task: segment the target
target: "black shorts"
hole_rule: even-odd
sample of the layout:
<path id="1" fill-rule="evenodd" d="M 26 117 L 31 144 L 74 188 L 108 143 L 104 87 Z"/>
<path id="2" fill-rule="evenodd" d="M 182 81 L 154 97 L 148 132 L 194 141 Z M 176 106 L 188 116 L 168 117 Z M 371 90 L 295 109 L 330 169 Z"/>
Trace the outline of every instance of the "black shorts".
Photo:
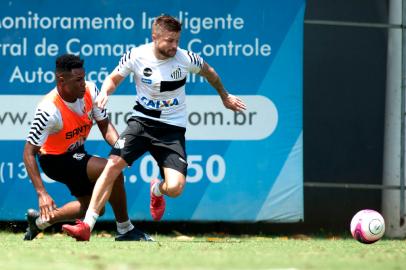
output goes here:
<path id="1" fill-rule="evenodd" d="M 87 173 L 87 163 L 92 156 L 88 154 L 84 149 L 84 146 L 74 151 L 59 155 L 50 155 L 48 154 L 39 156 L 39 162 L 44 173 L 50 178 L 66 185 L 69 189 L 72 195 L 76 197 L 79 197 L 87 195 L 92 195 L 94 184 L 89 179 Z"/>
<path id="2" fill-rule="evenodd" d="M 160 169 L 161 177 L 164 178 L 163 167 L 174 169 L 186 176 L 187 170 L 187 166 L 185 146 L 185 128 L 175 126 L 144 118 L 136 117 L 128 119 L 128 125 L 112 149 L 110 154 L 120 156 L 130 165 L 141 156 L 148 151 L 154 158 L 157 162 Z"/>

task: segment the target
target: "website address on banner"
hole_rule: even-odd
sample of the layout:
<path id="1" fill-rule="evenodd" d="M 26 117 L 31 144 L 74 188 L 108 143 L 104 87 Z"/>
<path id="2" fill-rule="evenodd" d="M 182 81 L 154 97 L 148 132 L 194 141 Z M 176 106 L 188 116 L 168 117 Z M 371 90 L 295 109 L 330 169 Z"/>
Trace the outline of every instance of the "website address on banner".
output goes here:
<path id="1" fill-rule="evenodd" d="M 243 126 L 252 126 L 256 119 L 257 112 L 234 112 L 233 116 L 227 120 L 223 112 L 193 112 L 189 113 L 187 120 L 189 128 L 202 125 L 205 126 L 228 126 L 232 125 Z M 0 114 L 0 125 L 22 126 L 23 127 L 31 124 L 31 121 L 28 120 L 30 117 L 28 112 L 19 112 L 7 111 Z M 109 118 L 114 125 L 117 126 L 127 122 L 127 121 L 131 116 L 131 112 L 123 113 L 125 112 L 108 112 Z"/>
<path id="2" fill-rule="evenodd" d="M 190 140 L 260 140 L 266 138 L 271 135 L 276 128 L 278 120 L 278 115 L 277 110 L 273 102 L 266 97 L 262 96 L 241 96 L 247 105 L 247 110 L 243 112 L 234 112 L 225 108 L 218 96 L 189 96 L 187 100 L 189 111 L 187 118 L 187 129 L 186 138 Z M 36 105 L 40 100 L 40 96 L 2 96 L 0 114 L 0 140 L 24 140 L 28 133 L 28 131 Z M 133 104 L 133 100 L 127 96 L 112 96 L 109 100 L 108 107 L 110 119 L 120 133 L 126 126 L 126 122 L 131 116 L 131 112 L 123 111 L 123 108 L 131 108 Z M 102 140 L 103 138 L 95 127 L 89 136 L 89 140 Z"/>

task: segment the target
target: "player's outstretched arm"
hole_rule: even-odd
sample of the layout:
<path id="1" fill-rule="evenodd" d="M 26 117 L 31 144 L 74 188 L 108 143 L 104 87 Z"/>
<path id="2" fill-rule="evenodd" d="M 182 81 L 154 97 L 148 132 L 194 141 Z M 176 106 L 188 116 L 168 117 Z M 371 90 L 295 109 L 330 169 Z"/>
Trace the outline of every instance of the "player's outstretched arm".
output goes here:
<path id="1" fill-rule="evenodd" d="M 38 196 L 39 203 L 40 215 L 42 220 L 47 221 L 54 217 L 53 211 L 57 208 L 55 203 L 51 196 L 47 192 L 44 186 L 40 175 L 38 166 L 36 160 L 36 155 L 41 147 L 36 146 L 28 142 L 26 142 L 24 149 L 23 158 L 26 169 L 29 176 L 33 184 Z"/>
<path id="2" fill-rule="evenodd" d="M 244 102 L 238 97 L 228 93 L 228 92 L 224 87 L 219 76 L 216 72 L 213 67 L 212 67 L 206 62 L 204 62 L 203 66 L 199 74 L 207 79 L 211 86 L 216 89 L 216 90 L 220 96 L 225 107 L 231 110 L 236 111 L 241 111 L 246 109 L 246 106 Z"/>
<path id="3" fill-rule="evenodd" d="M 100 108 L 105 110 L 108 99 L 108 95 L 111 95 L 115 91 L 119 84 L 123 81 L 125 77 L 121 76 L 115 69 L 109 76 L 107 76 L 102 85 L 101 90 L 96 99 L 96 105 Z"/>

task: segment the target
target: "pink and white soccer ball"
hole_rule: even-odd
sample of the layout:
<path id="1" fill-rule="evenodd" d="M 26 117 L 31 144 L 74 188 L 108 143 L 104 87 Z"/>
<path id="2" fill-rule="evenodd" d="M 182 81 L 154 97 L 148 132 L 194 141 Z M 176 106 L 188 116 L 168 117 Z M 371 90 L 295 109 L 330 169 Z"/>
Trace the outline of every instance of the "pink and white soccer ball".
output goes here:
<path id="1" fill-rule="evenodd" d="M 385 230 L 385 224 L 384 219 L 380 213 L 374 210 L 365 209 L 360 211 L 355 214 L 351 221 L 351 225 L 350 227 L 353 238 L 362 243 L 366 244 L 370 244 L 375 242 L 382 238 L 384 234 Z"/>

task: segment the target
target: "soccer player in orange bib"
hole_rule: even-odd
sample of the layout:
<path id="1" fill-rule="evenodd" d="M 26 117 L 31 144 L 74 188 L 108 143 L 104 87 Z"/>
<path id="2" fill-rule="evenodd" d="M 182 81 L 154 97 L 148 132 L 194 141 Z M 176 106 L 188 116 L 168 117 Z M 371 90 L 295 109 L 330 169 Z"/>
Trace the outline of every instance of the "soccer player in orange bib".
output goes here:
<path id="1" fill-rule="evenodd" d="M 69 54 L 65 54 L 56 59 L 56 87 L 46 95 L 37 107 L 25 145 L 23 157 L 26 168 L 38 196 L 39 212 L 30 208 L 26 214 L 28 226 L 23 240 L 32 240 L 43 230 L 54 223 L 83 218 L 89 204 L 94 185 L 106 165 L 107 160 L 87 153 L 84 144 L 95 120 L 103 137 L 111 146 L 118 140 L 118 134 L 108 117 L 106 110 L 98 108 L 95 104 L 96 97 L 100 92 L 94 83 L 85 81 L 84 61 L 77 56 Z M 152 241 L 151 237 L 135 228 L 128 217 L 123 177 L 121 172 L 116 177 L 109 200 L 117 221 L 117 241 Z M 50 178 L 66 185 L 76 199 L 58 208 L 53 199 L 47 192 L 41 178 L 36 156 L 44 173 Z"/>

